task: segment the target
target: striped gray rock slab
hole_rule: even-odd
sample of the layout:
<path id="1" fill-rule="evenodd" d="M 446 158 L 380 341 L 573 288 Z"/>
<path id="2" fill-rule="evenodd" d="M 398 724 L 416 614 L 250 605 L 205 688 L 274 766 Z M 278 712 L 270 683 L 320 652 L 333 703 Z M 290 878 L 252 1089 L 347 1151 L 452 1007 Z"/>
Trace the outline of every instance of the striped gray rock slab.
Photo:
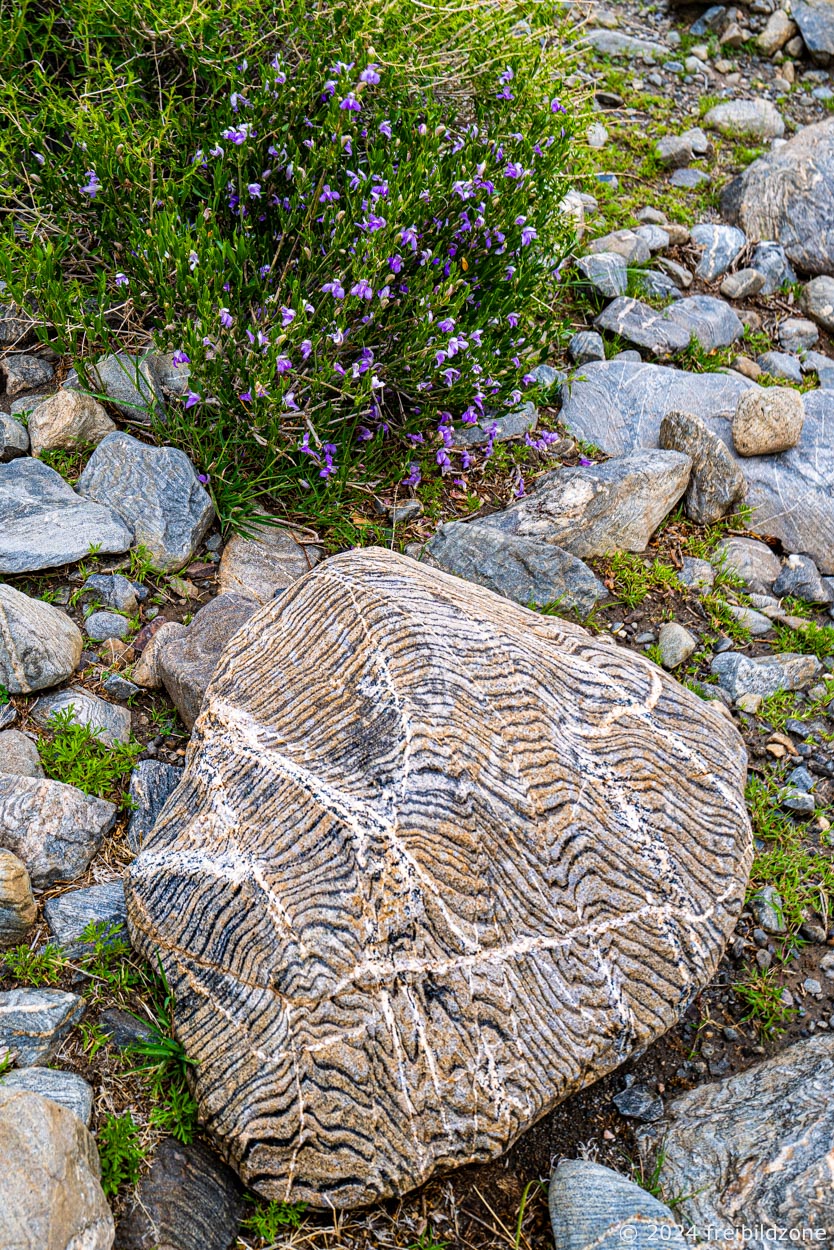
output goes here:
<path id="1" fill-rule="evenodd" d="M 812 58 L 817 64 L 827 66 L 834 62 L 834 3 L 830 0 L 795 0 L 791 9 L 792 17 L 798 26 L 807 50 Z"/>
<path id="2" fill-rule="evenodd" d="M 415 543 L 417 558 L 491 590 L 526 607 L 540 607 L 556 603 L 566 609 L 577 609 L 586 616 L 596 603 L 608 597 L 607 589 L 586 564 L 557 545 L 501 533 L 483 524 L 452 522 L 440 526 L 424 548 Z"/>
<path id="3" fill-rule="evenodd" d="M 754 162 L 724 190 L 721 200 L 722 215 L 740 226 L 749 238 L 777 241 L 782 244 L 789 259 L 803 271 L 812 274 L 834 274 L 834 218 L 831 207 L 834 197 L 834 118 L 804 127 L 787 143 Z"/>
<path id="4" fill-rule="evenodd" d="M 88 556 L 91 546 L 95 546 L 102 555 L 126 552 L 133 540 L 133 532 L 111 508 L 81 497 L 49 466 L 28 456 L 0 465 L 0 574 L 17 574 L 69 564 Z"/>
<path id="5" fill-rule="evenodd" d="M 680 1222 L 700 1228 L 736 1230 L 721 1243 L 726 1246 L 773 1245 L 775 1238 L 758 1235 L 744 1237 L 743 1229 L 824 1230 L 814 1244 L 828 1244 L 834 1231 L 834 1038 L 820 1035 L 790 1046 L 775 1057 L 722 1082 L 702 1086 L 681 1096 L 668 1106 L 665 1122 L 646 1131 L 644 1141 L 661 1159 L 659 1181 L 665 1193 L 683 1195 L 675 1209 Z"/>
<path id="6" fill-rule="evenodd" d="M 562 419 L 572 434 L 593 443 L 612 456 L 622 456 L 638 448 L 657 448 L 662 418 L 670 411 L 684 411 L 700 417 L 708 428 L 719 436 L 737 461 L 747 483 L 747 504 L 753 508 L 753 530 L 780 539 L 786 551 L 810 554 L 823 574 L 834 574 L 834 393 L 820 390 L 803 394 L 805 419 L 800 442 L 788 452 L 773 456 L 736 457 L 730 430 L 739 396 L 755 384 L 735 373 L 708 373 L 695 375 L 663 366 L 610 361 L 587 364 L 563 388 Z"/>
<path id="7" fill-rule="evenodd" d="M 154 364 L 155 358 L 152 353 L 135 354 L 127 353 L 114 353 L 101 358 L 95 365 L 88 367 L 88 374 L 92 389 L 92 393 L 114 405 L 127 420 L 135 424 L 150 425 L 152 411 L 161 417 L 164 412 L 164 399 Z M 73 369 L 64 383 L 64 388 L 86 391 L 86 386 Z"/>
<path id="8" fill-rule="evenodd" d="M 669 307 L 658 310 L 636 299 L 621 297 L 612 301 L 596 319 L 595 325 L 659 356 L 668 356 L 689 346 L 691 340 L 695 339 L 707 351 L 728 346 L 743 334 L 743 326 L 733 309 L 722 300 L 706 295 L 698 295 L 679 299 Z"/>
<path id="9" fill-rule="evenodd" d="M 71 686 L 52 694 L 42 696 L 31 708 L 30 715 L 35 724 L 42 728 L 48 728 L 54 717 L 68 713 L 70 722 L 77 725 L 84 725 L 104 742 L 112 746 L 116 742 L 128 743 L 130 737 L 131 723 L 131 713 L 129 709 L 119 706 L 90 693 L 82 687 Z"/>
<path id="10" fill-rule="evenodd" d="M 142 545 L 150 552 L 157 570 L 168 572 L 181 568 L 195 553 L 215 516 L 212 503 L 186 454 L 176 448 L 149 446 L 121 431 L 103 437 L 78 480 L 78 493 L 113 508 L 135 532 L 135 542 Z"/>
<path id="11" fill-rule="evenodd" d="M 714 971 L 741 908 L 751 856 L 751 832 L 742 794 L 747 758 L 736 728 L 646 659 L 390 551 L 366 548 L 329 558 L 245 623 L 226 648 L 193 731 L 184 778 L 126 876 L 131 943 L 145 956 L 159 954 L 175 1000 L 175 1030 L 190 1057 L 201 1118 L 244 1180 L 270 1198 L 346 1208 L 410 1190 L 441 1169 L 495 1157 L 561 1099 L 608 1072 L 669 1028 Z"/>
<path id="12" fill-rule="evenodd" d="M 150 832 L 165 803 L 182 778 L 183 769 L 161 761 L 148 759 L 139 762 L 132 772 L 129 787 L 129 796 L 133 805 L 131 809 L 127 832 L 128 845 L 134 854 L 139 851 L 143 842 Z"/>
<path id="13" fill-rule="evenodd" d="M 562 1160 L 552 1174 L 549 1189 L 549 1208 L 556 1250 L 621 1250 L 625 1246 L 636 1246 L 640 1250 L 648 1250 L 655 1243 L 681 1250 L 689 1244 L 680 1229 L 680 1221 L 669 1208 L 628 1178 L 598 1163 L 581 1159 Z"/>
<path id="14" fill-rule="evenodd" d="M 67 946 L 80 941 L 85 930 L 90 924 L 121 927 L 125 924 L 126 912 L 123 883 L 121 879 L 74 890 L 69 890 L 48 899 L 44 905 L 44 916 L 53 939 L 61 945 Z"/>
<path id="15" fill-rule="evenodd" d="M 85 1008 L 84 1001 L 79 995 L 56 989 L 17 988 L 0 994 L 0 1054 L 7 1050 L 12 1053 L 15 1065 L 20 1068 L 49 1064 L 62 1038 L 82 1019 Z"/>

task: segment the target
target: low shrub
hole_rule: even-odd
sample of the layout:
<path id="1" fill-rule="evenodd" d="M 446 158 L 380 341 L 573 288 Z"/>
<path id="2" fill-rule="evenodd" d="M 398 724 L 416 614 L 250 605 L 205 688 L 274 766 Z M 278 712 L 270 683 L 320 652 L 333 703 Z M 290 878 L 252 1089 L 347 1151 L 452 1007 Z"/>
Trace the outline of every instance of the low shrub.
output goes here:
<path id="1" fill-rule="evenodd" d="M 573 240 L 568 221 L 557 207 L 566 189 L 572 111 L 560 76 L 555 4 L 475 3 L 456 9 L 433 0 L 362 0 L 348 6 L 329 0 L 276 0 L 266 3 L 116 0 L 104 9 L 89 0 L 68 0 L 60 9 L 25 0 L 10 8 L 0 112 L 0 203 L 5 207 L 4 276 L 17 303 L 37 309 L 40 334 L 86 369 L 93 353 L 134 347 L 151 336 L 183 372 L 182 396 L 155 418 L 161 438 L 185 448 L 207 480 L 222 519 L 238 524 L 258 510 L 293 509 L 326 522 L 335 518 L 346 494 L 443 472 L 462 480 L 490 451 L 454 450 L 453 424 L 497 417 L 538 394 L 533 370 L 554 332 L 554 281 Z"/>

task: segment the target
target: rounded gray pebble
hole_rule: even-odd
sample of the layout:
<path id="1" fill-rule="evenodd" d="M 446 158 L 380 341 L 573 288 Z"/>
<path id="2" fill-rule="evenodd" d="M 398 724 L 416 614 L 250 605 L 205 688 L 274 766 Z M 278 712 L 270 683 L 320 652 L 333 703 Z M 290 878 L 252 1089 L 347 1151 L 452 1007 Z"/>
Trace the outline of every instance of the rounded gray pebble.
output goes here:
<path id="1" fill-rule="evenodd" d="M 128 620 L 120 614 L 104 611 L 95 611 L 85 620 L 85 631 L 90 638 L 96 641 L 104 641 L 110 639 L 122 639 L 126 637 L 130 628 Z"/>

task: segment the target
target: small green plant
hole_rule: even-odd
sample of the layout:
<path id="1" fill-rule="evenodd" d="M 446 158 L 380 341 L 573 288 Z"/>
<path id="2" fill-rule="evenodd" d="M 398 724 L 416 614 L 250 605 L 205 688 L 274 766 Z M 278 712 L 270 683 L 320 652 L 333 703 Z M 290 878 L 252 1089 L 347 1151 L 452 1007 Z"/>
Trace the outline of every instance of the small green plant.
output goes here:
<path id="1" fill-rule="evenodd" d="M 30 986 L 48 985 L 53 986 L 58 984 L 66 968 L 66 957 L 61 947 L 49 943 L 39 951 L 32 950 L 24 944 L 7 951 L 2 957 L 2 966 L 6 974 L 15 980 Z"/>
<path id="2" fill-rule="evenodd" d="M 662 666 L 662 651 L 659 645 L 655 643 L 648 646 L 645 651 L 645 656 L 658 666 Z"/>
<path id="3" fill-rule="evenodd" d="M 627 552 L 617 552 L 607 559 L 608 574 L 604 581 L 614 595 L 630 608 L 636 607 L 652 593 L 668 594 L 681 588 L 675 568 L 657 558 L 650 560 L 640 555 Z"/>
<path id="4" fill-rule="evenodd" d="M 122 998 L 131 991 L 146 989 L 149 983 L 149 974 L 145 965 L 135 958 L 122 925 L 103 922 L 90 922 L 82 932 L 81 940 L 91 948 L 81 956 L 80 963 L 86 973 L 98 984 L 98 988 L 117 998 Z"/>
<path id="5" fill-rule="evenodd" d="M 746 1004 L 748 1009 L 742 1021 L 752 1023 L 764 1037 L 777 1037 L 785 1031 L 786 1024 L 796 1016 L 796 1010 L 786 1005 L 783 996 L 783 989 L 778 982 L 775 968 L 764 969 L 755 968 L 733 986 L 736 995 Z"/>
<path id="6" fill-rule="evenodd" d="M 0 684 L 0 706 L 4 706 L 10 703 L 10 695 L 8 690 L 4 685 Z"/>
<path id="7" fill-rule="evenodd" d="M 154 571 L 154 559 L 152 553 L 140 542 L 136 547 L 132 548 L 129 553 L 129 570 L 128 575 L 131 580 L 142 585 Z"/>
<path id="8" fill-rule="evenodd" d="M 410 1243 L 408 1250 L 446 1250 L 449 1244 L 446 1240 L 438 1240 L 433 1230 L 426 1229 L 415 1242 Z"/>
<path id="9" fill-rule="evenodd" d="M 70 484 L 74 485 L 80 476 L 83 469 L 85 460 L 92 449 L 88 449 L 84 451 L 48 450 L 42 452 L 39 459 L 58 473 Z"/>
<path id="10" fill-rule="evenodd" d="M 51 736 L 41 740 L 39 747 L 42 764 L 48 776 L 99 797 L 108 797 L 118 790 L 129 775 L 142 749 L 142 744 L 134 740 L 128 743 L 115 742 L 110 744 L 104 741 L 100 731 L 91 730 L 88 725 L 74 723 L 72 707 L 54 713 L 48 724 Z"/>
<path id="11" fill-rule="evenodd" d="M 775 646 L 779 652 L 795 652 L 815 655 L 820 661 L 834 654 L 834 627 L 824 625 L 820 626 L 811 620 L 804 627 L 794 629 L 784 625 L 777 625 L 775 631 Z"/>
<path id="12" fill-rule="evenodd" d="M 107 1114 L 98 1132 L 97 1140 L 101 1171 L 101 1183 L 104 1194 L 113 1197 L 123 1184 L 136 1184 L 145 1154 L 139 1140 L 139 1130 L 130 1112 L 126 1111 L 121 1115 Z"/>
<path id="13" fill-rule="evenodd" d="M 273 1200 L 266 1203 L 258 1203 L 251 1214 L 242 1221 L 242 1226 L 251 1231 L 264 1241 L 272 1244 L 287 1228 L 296 1229 L 300 1227 L 307 1207 L 306 1203 L 291 1204 L 281 1201 Z"/>

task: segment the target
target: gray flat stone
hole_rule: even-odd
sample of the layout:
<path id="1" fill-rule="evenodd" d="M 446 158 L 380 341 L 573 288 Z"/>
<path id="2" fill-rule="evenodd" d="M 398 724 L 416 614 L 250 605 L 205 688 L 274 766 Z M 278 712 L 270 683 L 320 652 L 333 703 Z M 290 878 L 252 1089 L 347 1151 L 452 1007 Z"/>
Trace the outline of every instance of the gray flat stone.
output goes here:
<path id="1" fill-rule="evenodd" d="M 834 601 L 834 596 L 830 587 L 820 576 L 814 562 L 810 557 L 799 554 L 791 554 L 783 565 L 773 585 L 773 594 L 779 597 L 791 595 L 813 604 L 828 604 Z"/>
<path id="2" fill-rule="evenodd" d="M 691 128 L 679 135 L 665 135 L 656 144 L 656 153 L 662 164 L 669 168 L 675 168 L 689 165 L 696 156 L 704 156 L 709 152 L 710 142 L 704 131 L 699 127 Z"/>
<path id="3" fill-rule="evenodd" d="M 59 945 L 68 946 L 81 941 L 83 932 L 89 924 L 126 925 L 126 909 L 123 884 L 121 880 L 67 891 L 48 899 L 44 905 L 44 915 L 52 936 Z"/>
<path id="4" fill-rule="evenodd" d="M 72 881 L 85 871 L 103 838 L 115 823 L 117 808 L 111 803 L 54 780 L 0 774 L 0 846 L 13 852 L 25 865 L 35 889 L 42 889 L 61 881 Z"/>
<path id="5" fill-rule="evenodd" d="M 594 331 L 582 330 L 573 335 L 568 344 L 568 353 L 575 364 L 580 365 L 593 360 L 605 360 L 605 350 L 602 337 Z"/>
<path id="6" fill-rule="evenodd" d="M 233 535 L 225 546 L 218 570 L 219 593 L 240 593 L 261 604 L 265 604 L 311 570 L 324 557 L 324 548 L 311 541 L 310 533 L 298 531 L 282 526 L 258 526 L 244 535 Z M 415 499 L 400 505 L 396 511 L 402 512 L 408 503 L 420 503 Z M 398 521 L 405 521 L 405 516 L 397 516 Z"/>
<path id="7" fill-rule="evenodd" d="M 183 769 L 159 761 L 145 760 L 138 763 L 131 775 L 128 795 L 135 805 L 131 812 L 127 833 L 129 847 L 136 855 L 153 827 L 165 803 L 182 778 Z"/>
<path id="8" fill-rule="evenodd" d="M 822 666 L 815 656 L 785 653 L 754 659 L 737 652 L 727 651 L 712 657 L 711 670 L 717 677 L 722 688 L 735 700 L 746 694 L 758 694 L 765 698 L 784 690 L 793 691 L 805 689 L 815 681 L 822 670 Z"/>
<path id="9" fill-rule="evenodd" d="M 660 448 L 686 453 L 692 460 L 692 470 L 685 496 L 686 514 L 698 524 L 711 524 L 741 503 L 746 496 L 746 483 L 741 470 L 721 438 L 710 430 L 700 418 L 692 413 L 670 412 L 664 416 L 659 433 Z"/>
<path id="10" fill-rule="evenodd" d="M 823 66 L 830 66 L 834 60 L 834 3 L 830 0 L 793 0 L 791 11 L 794 20 L 798 26 L 807 51 L 816 63 Z"/>
<path id="11" fill-rule="evenodd" d="M 709 561 L 693 557 L 684 556 L 682 560 L 682 567 L 678 574 L 679 581 L 688 588 L 698 591 L 707 591 L 713 588 L 715 581 L 715 570 Z"/>
<path id="12" fill-rule="evenodd" d="M 731 536 L 722 540 L 715 552 L 714 563 L 717 569 L 731 571 L 742 580 L 750 593 L 769 596 L 773 585 L 780 573 L 781 565 L 779 558 L 767 544 L 740 536 Z"/>
<path id="13" fill-rule="evenodd" d="M 802 372 L 799 359 L 784 352 L 774 351 L 769 351 L 757 357 L 757 362 L 761 369 L 770 376 L 798 384 L 802 383 Z"/>
<path id="14" fill-rule="evenodd" d="M 642 237 L 630 229 L 620 229 L 590 241 L 587 246 L 588 252 L 592 254 L 619 254 L 628 265 L 645 264 L 651 258 L 651 252 L 648 245 Z"/>
<path id="15" fill-rule="evenodd" d="M 602 448 L 609 455 L 618 456 L 638 448 L 657 447 L 661 419 L 670 410 L 686 411 L 700 416 L 710 430 L 718 434 L 733 455 L 731 424 L 740 394 L 756 385 L 735 373 L 690 374 L 663 366 L 612 361 L 587 364 L 563 389 L 562 419 L 572 434 Z M 752 529 L 781 540 L 786 550 L 810 554 L 823 574 L 834 573 L 834 392 L 819 390 L 804 394 L 805 421 L 798 446 L 780 455 L 737 459 L 748 486 L 747 502 L 753 509 Z"/>
<path id="16" fill-rule="evenodd" d="M 581 257 L 576 261 L 577 269 L 600 294 L 606 298 L 614 298 L 625 295 L 628 287 L 628 272 L 626 260 L 616 252 L 602 252 Z"/>
<path id="17" fill-rule="evenodd" d="M 138 607 L 137 587 L 121 574 L 94 574 L 87 578 L 78 595 L 79 601 L 86 604 L 94 603 L 98 606 L 135 614 Z"/>
<path id="18" fill-rule="evenodd" d="M 6 1049 L 13 1051 L 15 1065 L 20 1068 L 47 1064 L 53 1056 L 61 1040 L 83 1016 L 85 1005 L 81 996 L 56 989 L 30 989 L 22 988 L 0 993 L 0 1055 Z"/>
<path id="19" fill-rule="evenodd" d="M 29 1067 L 8 1072 L 0 1078 L 0 1087 L 11 1090 L 25 1090 L 49 1099 L 72 1112 L 85 1126 L 89 1127 L 93 1104 L 93 1090 L 85 1079 L 73 1072 L 52 1069 L 44 1067 Z"/>
<path id="20" fill-rule="evenodd" d="M 491 590 L 526 607 L 557 604 L 566 610 L 575 609 L 585 616 L 596 603 L 608 597 L 608 591 L 586 564 L 558 546 L 502 533 L 474 520 L 469 523 L 452 522 L 440 526 L 418 558 L 426 558 L 434 565 Z"/>
<path id="21" fill-rule="evenodd" d="M 583 1159 L 562 1159 L 553 1172 L 549 1190 L 549 1209 L 556 1250 L 587 1250 L 591 1247 L 608 1250 L 621 1244 L 643 1248 L 648 1245 L 647 1230 L 656 1235 L 661 1243 L 673 1250 L 684 1250 L 688 1242 L 680 1229 L 678 1217 L 666 1206 L 633 1181 L 598 1163 Z"/>
<path id="22" fill-rule="evenodd" d="M 693 190 L 711 181 L 710 175 L 704 171 L 694 168 L 678 168 L 672 174 L 669 180 L 671 185 L 678 188 Z"/>
<path id="23" fill-rule="evenodd" d="M 5 463 L 26 454 L 29 449 L 29 436 L 26 427 L 12 417 L 4 413 L 0 413 L 0 462 Z"/>
<path id="24" fill-rule="evenodd" d="M 704 249 L 696 271 L 697 276 L 708 282 L 713 282 L 728 270 L 746 244 L 746 237 L 742 231 L 733 226 L 709 224 L 698 224 L 691 231 L 691 240 Z"/>
<path id="25" fill-rule="evenodd" d="M 48 384 L 54 376 L 54 368 L 49 362 L 35 355 L 11 353 L 0 360 L 0 375 L 6 395 L 10 397 L 18 395 L 21 391 L 34 390 Z"/>
<path id="26" fill-rule="evenodd" d="M 667 310 L 669 319 L 688 331 L 690 337 L 698 341 L 704 350 L 710 352 L 719 348 L 729 346 L 743 335 L 743 325 L 735 312 L 725 301 L 709 295 L 696 295 L 682 299 Z"/>
<path id="27" fill-rule="evenodd" d="M 743 326 L 733 310 L 723 301 L 707 295 L 697 295 L 680 299 L 669 307 L 658 311 L 637 300 L 626 298 L 615 299 L 595 320 L 596 325 L 660 356 L 666 356 L 688 347 L 694 337 L 706 351 L 729 345 L 743 334 Z"/>
<path id="28" fill-rule="evenodd" d="M 648 298 L 671 300 L 677 300 L 683 298 L 682 292 L 673 278 L 664 273 L 653 270 L 646 269 L 633 276 L 641 295 Z"/>
<path id="29" fill-rule="evenodd" d="M 85 631 L 88 637 L 95 641 L 105 641 L 109 639 L 125 639 L 130 631 L 130 623 L 126 617 L 120 614 L 108 611 L 95 611 L 85 618 Z"/>
<path id="30" fill-rule="evenodd" d="M 48 465 L 27 457 L 0 465 L 0 574 L 15 574 L 56 567 L 84 559 L 93 547 L 103 554 L 121 553 L 129 548 L 133 540 L 133 532 L 111 508 L 81 497 Z"/>
<path id="31" fill-rule="evenodd" d="M 790 141 L 754 162 L 724 190 L 721 202 L 723 217 L 737 223 L 749 237 L 777 241 L 783 245 L 790 261 L 808 274 L 834 274 L 834 229 L 832 225 L 831 203 L 834 196 L 834 122 L 833 118 L 800 130 Z"/>
<path id="32" fill-rule="evenodd" d="M 606 56 L 633 59 L 641 58 L 648 61 L 661 61 L 669 57 L 669 49 L 660 43 L 642 39 L 615 30 L 599 29 L 589 29 L 584 32 L 584 37 L 588 44 L 598 52 Z"/>
<path id="33" fill-rule="evenodd" d="M 746 100 L 735 99 L 720 103 L 711 108 L 703 118 L 704 125 L 715 130 L 728 137 L 744 137 L 756 139 L 780 138 L 784 135 L 785 125 L 782 116 L 770 101 L 759 98 Z"/>
<path id="34" fill-rule="evenodd" d="M 53 694 L 41 697 L 31 709 L 31 717 L 36 725 L 46 728 L 54 714 L 72 709 L 72 723 L 86 725 L 104 741 L 112 745 L 116 741 L 127 743 L 130 737 L 131 717 L 129 710 L 108 702 L 79 687 L 70 687 Z"/>
<path id="35" fill-rule="evenodd" d="M 814 322 L 801 318 L 787 318 L 778 326 L 778 334 L 780 345 L 786 352 L 803 352 L 814 347 L 819 338 L 819 331 Z"/>
<path id="36" fill-rule="evenodd" d="M 643 551 L 655 529 L 683 495 L 689 479 L 691 461 L 688 456 L 672 451 L 640 451 L 601 464 L 558 469 L 539 478 L 529 495 L 502 511 L 480 519 L 478 523 L 504 534 L 557 545 L 580 559 L 622 550 Z"/>
<path id="37" fill-rule="evenodd" d="M 746 299 L 760 293 L 766 284 L 766 275 L 753 268 L 745 268 L 725 277 L 720 287 L 721 295 L 729 299 L 737 300 Z"/>
<path id="38" fill-rule="evenodd" d="M 121 516 L 134 531 L 136 544 L 148 548 L 157 569 L 175 572 L 191 559 L 214 518 L 213 504 L 185 453 L 171 447 L 151 447 L 122 432 L 107 435 L 99 444 L 87 464 L 78 483 L 79 494 L 106 505 Z"/>

